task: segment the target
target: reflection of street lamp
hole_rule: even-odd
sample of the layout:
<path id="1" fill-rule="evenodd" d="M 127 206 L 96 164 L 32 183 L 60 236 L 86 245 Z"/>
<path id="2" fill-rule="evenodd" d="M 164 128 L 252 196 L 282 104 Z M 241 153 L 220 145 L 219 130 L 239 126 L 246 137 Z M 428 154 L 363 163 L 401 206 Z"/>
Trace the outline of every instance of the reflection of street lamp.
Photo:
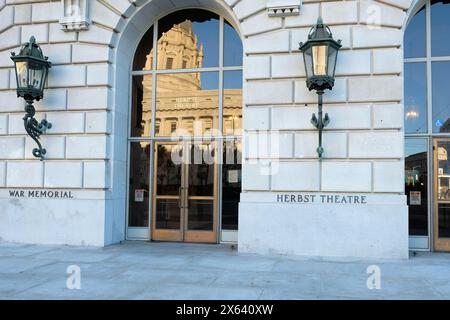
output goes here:
<path id="1" fill-rule="evenodd" d="M 416 119 L 419 118 L 419 112 L 417 110 L 416 106 L 412 105 L 409 109 L 405 114 L 405 118 L 408 120 Z"/>
<path id="2" fill-rule="evenodd" d="M 13 51 L 11 58 L 14 62 L 15 68 L 17 87 L 17 96 L 25 99 L 26 103 L 25 110 L 26 114 L 23 119 L 26 131 L 33 140 L 37 143 L 38 147 L 33 150 L 34 156 L 43 160 L 47 150 L 42 148 L 41 144 L 38 140 L 41 134 L 45 133 L 47 129 L 51 129 L 51 124 L 44 119 L 40 123 L 34 118 L 35 114 L 35 109 L 33 105 L 34 100 L 38 101 L 43 98 L 44 87 L 47 79 L 48 69 L 52 66 L 47 57 L 44 57 L 41 48 L 36 43 L 36 39 L 32 36 L 27 44 L 25 44 L 17 56 Z"/>
<path id="3" fill-rule="evenodd" d="M 327 113 L 324 117 L 322 109 L 324 89 L 332 90 L 335 80 L 335 70 L 338 52 L 341 47 L 341 41 L 334 41 L 330 28 L 324 24 L 321 17 L 319 17 L 315 26 L 311 28 L 308 38 L 307 43 L 300 43 L 300 50 L 303 54 L 304 61 L 307 79 L 307 86 L 310 91 L 315 89 L 318 96 L 318 119 L 314 113 L 310 122 L 319 130 L 319 147 L 316 149 L 320 160 L 324 151 L 322 145 L 322 134 L 323 128 L 329 124 L 330 119 Z"/>

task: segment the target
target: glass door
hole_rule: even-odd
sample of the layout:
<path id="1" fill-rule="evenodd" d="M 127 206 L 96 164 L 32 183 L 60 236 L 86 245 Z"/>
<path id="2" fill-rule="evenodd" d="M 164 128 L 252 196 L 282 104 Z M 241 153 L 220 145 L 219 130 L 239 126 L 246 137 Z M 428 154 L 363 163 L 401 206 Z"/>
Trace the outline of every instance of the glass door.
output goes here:
<path id="1" fill-rule="evenodd" d="M 184 189 L 185 197 L 184 195 L 185 218 L 185 241 L 190 242 L 194 242 L 217 243 L 217 228 L 218 222 L 217 215 L 217 179 L 216 156 L 216 147 L 214 142 L 206 143 L 202 142 L 189 144 L 187 147 L 190 156 L 187 160 L 186 169 L 186 185 Z"/>
<path id="2" fill-rule="evenodd" d="M 182 197 L 184 181 L 183 180 L 183 146 L 175 143 L 155 143 L 155 165 L 153 189 L 153 200 L 152 239 L 163 241 L 183 241 L 183 234 L 182 230 L 183 222 L 183 210 L 184 210 Z"/>
<path id="3" fill-rule="evenodd" d="M 450 139 L 438 139 L 434 141 L 435 187 L 435 199 L 434 222 L 434 246 L 436 251 L 450 251 L 450 162 L 448 156 L 450 152 Z"/>
<path id="4" fill-rule="evenodd" d="M 153 201 L 152 239 L 162 241 L 178 241 L 212 243 L 217 243 L 217 182 L 216 148 L 215 143 L 209 142 L 194 143 L 156 143 L 155 150 L 155 167 Z"/>

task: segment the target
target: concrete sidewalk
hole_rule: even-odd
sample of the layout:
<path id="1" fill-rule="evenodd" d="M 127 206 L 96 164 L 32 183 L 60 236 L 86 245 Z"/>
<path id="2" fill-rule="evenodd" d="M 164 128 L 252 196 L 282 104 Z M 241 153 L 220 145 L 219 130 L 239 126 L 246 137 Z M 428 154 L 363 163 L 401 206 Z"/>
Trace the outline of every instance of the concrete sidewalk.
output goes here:
<path id="1" fill-rule="evenodd" d="M 320 259 L 278 256 L 263 256 L 240 254 L 227 245 L 207 245 L 168 243 L 129 242 L 105 248 L 87 248 L 77 247 L 28 245 L 0 242 L 0 299 L 450 299 L 450 254 L 419 253 L 408 261 L 366 261 L 343 259 Z M 67 268 L 75 264 L 81 268 L 81 290 L 66 289 Z M 367 286 L 367 267 L 377 265 L 381 271 L 381 290 L 369 290 Z"/>

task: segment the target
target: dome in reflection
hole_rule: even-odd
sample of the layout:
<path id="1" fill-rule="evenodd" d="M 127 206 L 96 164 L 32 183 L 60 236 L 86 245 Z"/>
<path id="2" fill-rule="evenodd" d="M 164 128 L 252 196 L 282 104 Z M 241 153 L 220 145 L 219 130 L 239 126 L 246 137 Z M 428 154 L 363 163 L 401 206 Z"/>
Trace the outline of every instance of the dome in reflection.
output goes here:
<path id="1" fill-rule="evenodd" d="M 158 74 L 156 85 L 156 136 L 189 135 L 201 136 L 216 133 L 212 132 L 219 127 L 219 72 L 177 72 L 166 74 Z M 203 67 L 204 53 L 203 44 L 198 42 L 198 36 L 194 33 L 193 24 L 189 19 L 175 25 L 157 40 L 158 70 L 187 69 L 198 69 Z M 223 94 L 224 100 L 224 133 L 230 135 L 240 135 L 242 126 L 242 89 L 226 89 Z M 142 77 L 142 135 L 147 136 L 151 135 L 152 88 L 153 74 L 147 74 Z M 153 48 L 147 56 L 146 69 L 151 69 L 154 57 Z"/>

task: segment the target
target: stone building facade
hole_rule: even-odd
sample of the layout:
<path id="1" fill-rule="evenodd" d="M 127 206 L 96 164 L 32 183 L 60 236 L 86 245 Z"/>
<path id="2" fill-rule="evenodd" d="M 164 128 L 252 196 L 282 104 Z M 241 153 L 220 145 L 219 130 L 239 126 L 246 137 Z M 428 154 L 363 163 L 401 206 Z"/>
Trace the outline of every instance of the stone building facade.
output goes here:
<path id="1" fill-rule="evenodd" d="M 243 146 L 242 179 L 237 237 L 232 237 L 242 252 L 273 253 L 321 256 L 408 258 L 408 209 L 404 187 L 404 77 L 403 36 L 409 21 L 422 3 L 411 0 L 279 1 L 261 0 L 94 0 L 79 6 L 86 10 L 82 29 L 73 22 L 71 30 L 64 30 L 61 21 L 67 1 L 23 0 L 0 0 L 0 238 L 6 241 L 102 246 L 133 238 L 128 231 L 128 221 L 130 149 L 129 121 L 131 117 L 133 89 L 131 73 L 136 49 L 145 33 L 160 19 L 178 10 L 196 8 L 213 12 L 229 23 L 239 35 L 243 48 L 243 87 L 213 93 L 214 99 L 231 98 L 220 108 L 235 121 L 230 128 L 242 129 L 242 134 L 234 131 L 229 135 L 242 135 Z M 48 152 L 46 161 L 35 160 L 31 152 L 34 143 L 25 133 L 22 122 L 24 102 L 16 97 L 14 71 L 9 52 L 17 52 L 33 34 L 52 64 L 43 100 L 36 104 L 38 118 L 45 118 L 54 125 L 41 139 Z M 324 133 L 324 158 L 320 162 L 316 153 L 318 132 L 310 122 L 312 113 L 317 112 L 317 95 L 307 89 L 303 62 L 298 44 L 305 41 L 311 28 L 320 16 L 331 29 L 335 39 L 343 40 L 337 64 L 335 87 L 324 94 L 325 110 L 332 120 Z M 188 116 L 218 119 L 201 105 L 212 91 L 204 90 L 194 94 L 187 94 L 171 78 L 169 82 L 159 81 L 155 88 L 162 94 L 156 99 L 173 101 L 164 105 L 171 118 L 182 118 L 174 113 L 199 112 Z M 181 69 L 202 68 L 204 50 L 187 23 L 178 26 L 172 33 L 184 31 L 192 60 L 166 60 L 164 66 L 181 63 Z M 199 71 L 178 75 L 178 79 L 200 89 Z M 141 84 L 151 87 L 153 79 L 166 76 L 143 74 Z M 171 130 L 157 114 L 155 130 Z M 147 117 L 151 116 L 152 96 L 159 94 L 148 90 Z M 151 225 L 142 239 L 153 239 Z M 217 242 L 227 241 L 219 229 Z M 276 11 L 280 3 L 287 11 Z M 147 207 L 150 223 L 153 210 Z M 152 128 L 143 126 L 148 136 Z M 219 129 L 219 123 L 207 126 Z M 153 64 L 150 55 L 147 67 Z M 151 125 L 148 117 L 142 121 Z"/>

